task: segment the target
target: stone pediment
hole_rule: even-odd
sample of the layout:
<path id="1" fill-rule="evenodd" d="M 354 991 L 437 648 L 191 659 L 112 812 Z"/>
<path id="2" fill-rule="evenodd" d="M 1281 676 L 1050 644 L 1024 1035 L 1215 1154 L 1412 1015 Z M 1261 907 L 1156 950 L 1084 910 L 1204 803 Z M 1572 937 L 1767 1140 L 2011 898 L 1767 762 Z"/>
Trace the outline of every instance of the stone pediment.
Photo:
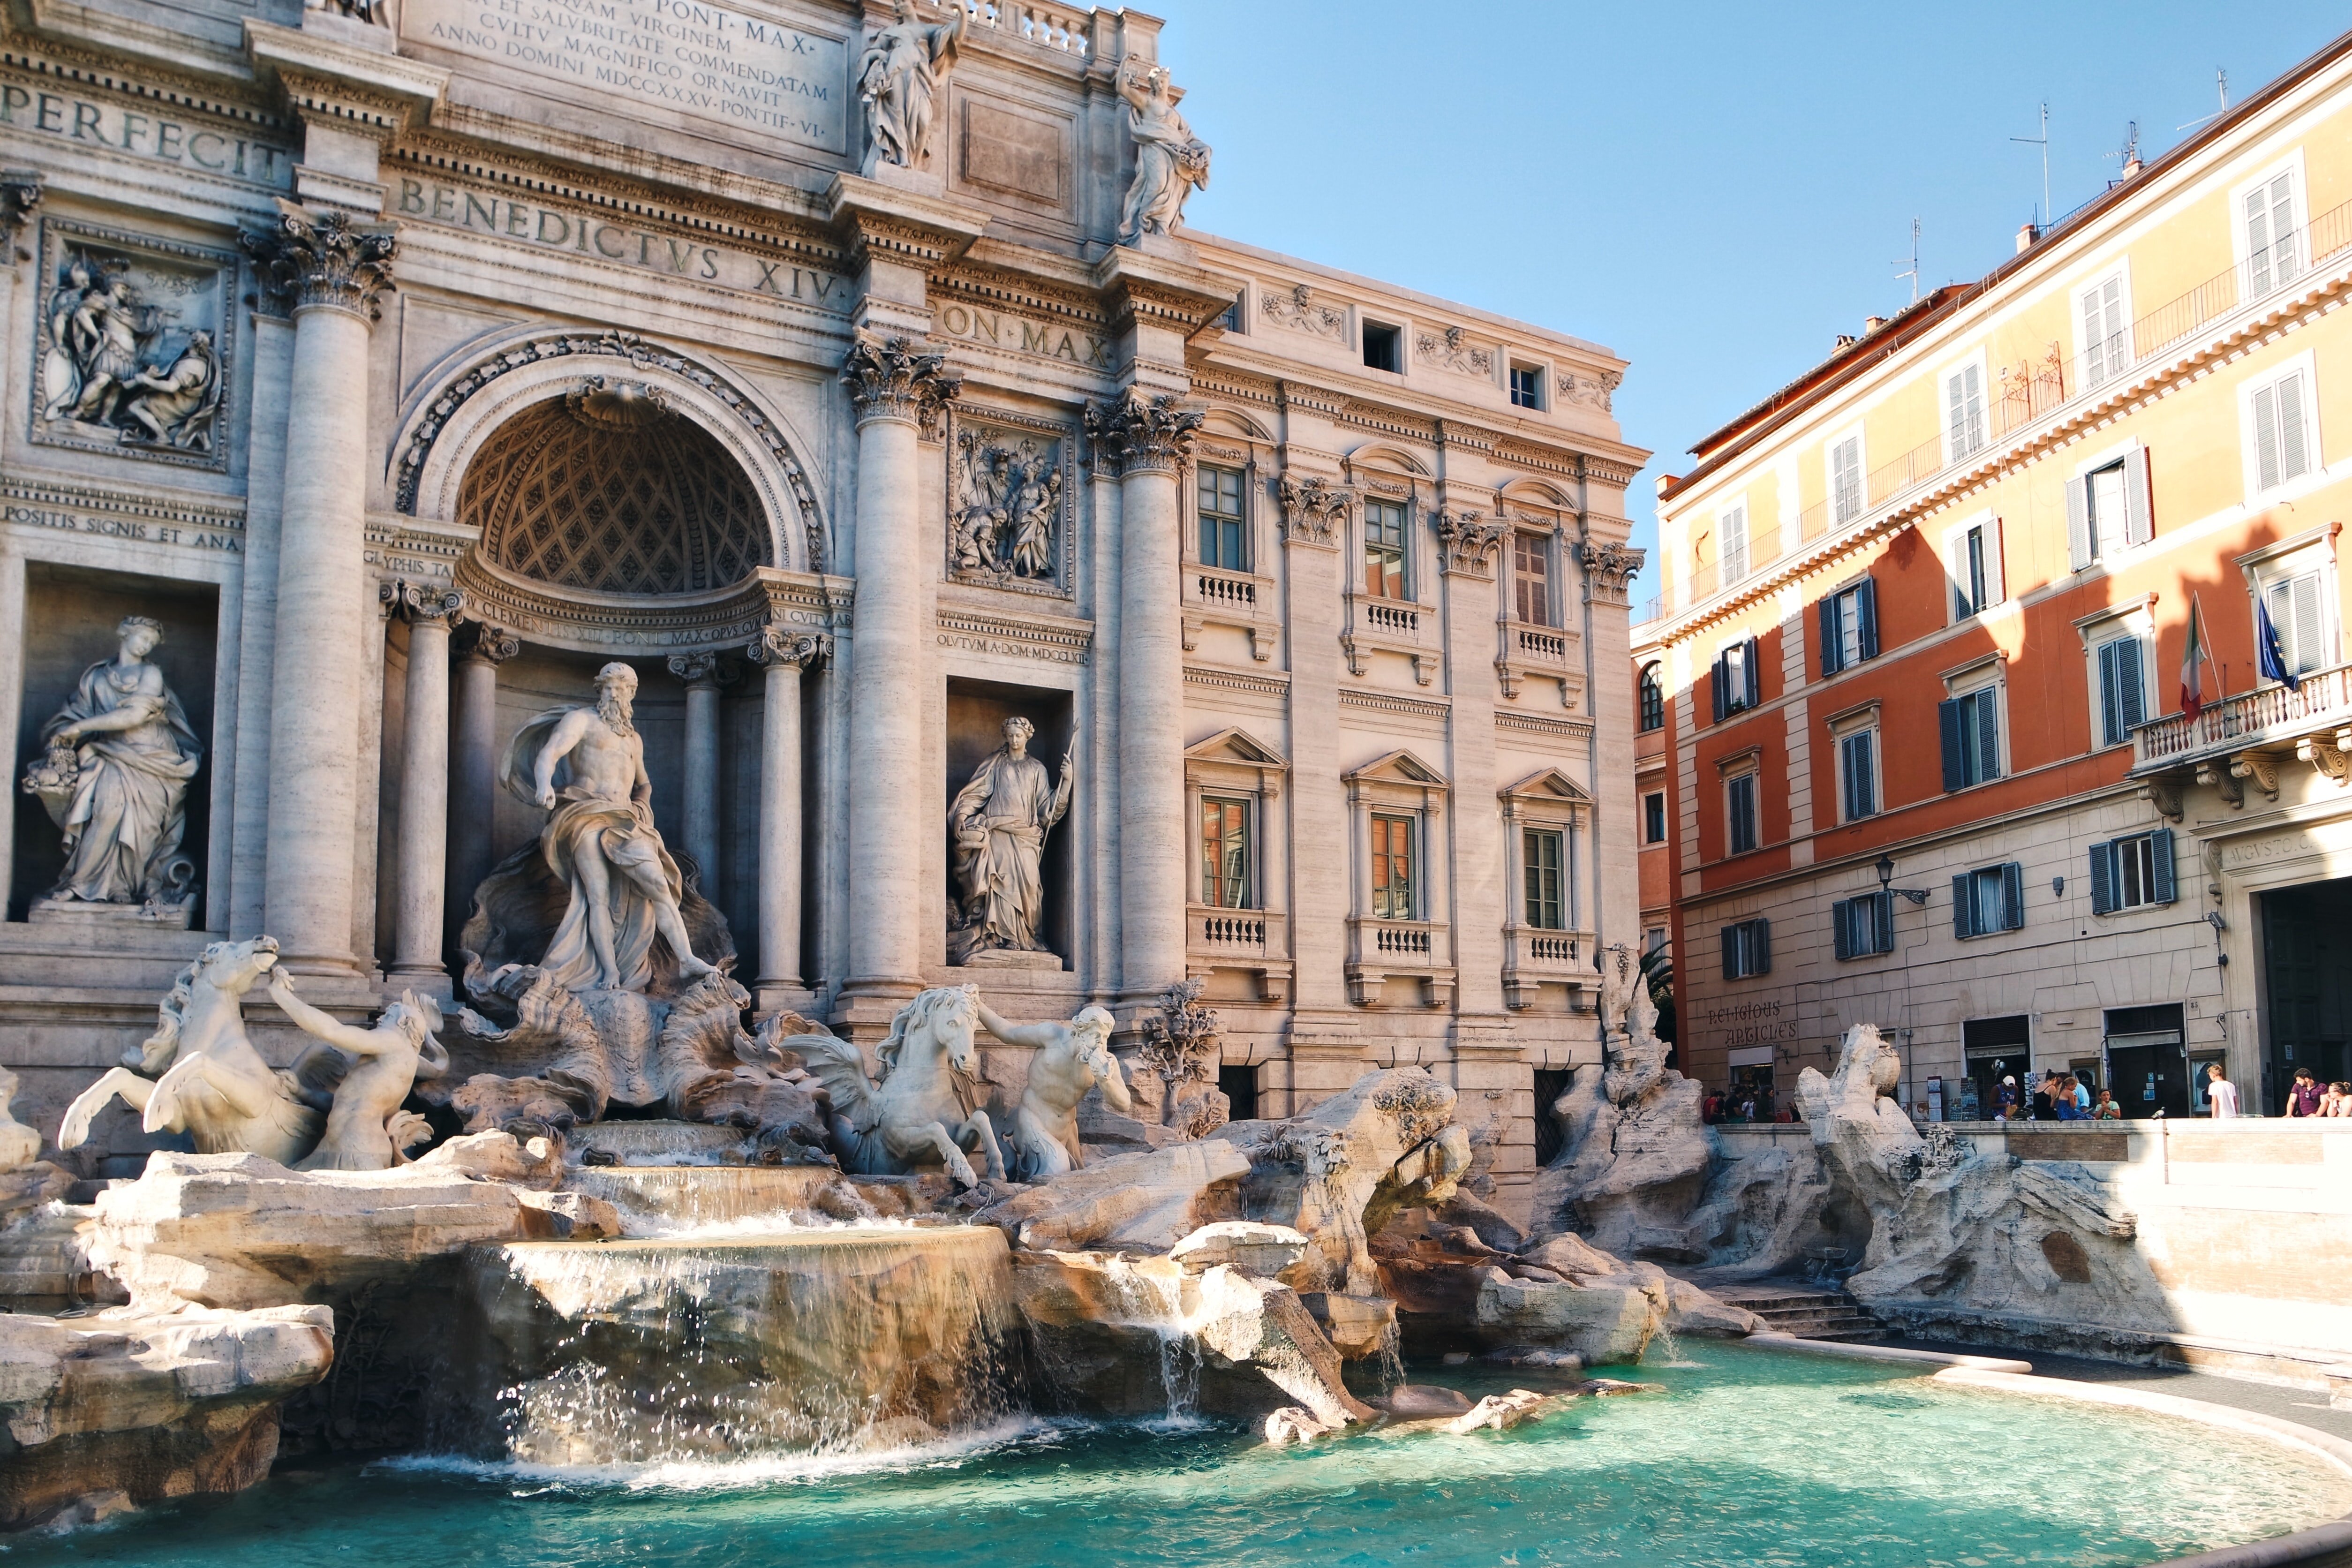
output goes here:
<path id="1" fill-rule="evenodd" d="M 1591 794 L 1556 767 L 1546 767 L 1500 790 L 1497 795 L 1505 798 L 1533 797 L 1563 801 L 1580 805 L 1592 805 Z"/>
<path id="2" fill-rule="evenodd" d="M 1448 784 L 1444 775 L 1406 749 L 1400 749 L 1385 754 L 1343 775 L 1343 782 L 1349 784 L 1390 784 L 1421 787 L 1444 788 Z"/>
<path id="3" fill-rule="evenodd" d="M 1287 769 L 1287 763 L 1278 753 L 1237 727 L 1228 727 L 1188 747 L 1184 754 L 1188 762 L 1228 763 L 1262 769 Z"/>

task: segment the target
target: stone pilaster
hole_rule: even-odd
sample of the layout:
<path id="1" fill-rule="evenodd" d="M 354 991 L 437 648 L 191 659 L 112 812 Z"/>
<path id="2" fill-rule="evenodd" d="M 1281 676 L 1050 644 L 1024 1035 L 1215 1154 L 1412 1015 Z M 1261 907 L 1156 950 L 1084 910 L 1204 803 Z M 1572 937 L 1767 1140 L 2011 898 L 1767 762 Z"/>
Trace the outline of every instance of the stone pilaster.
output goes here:
<path id="1" fill-rule="evenodd" d="M 452 744 L 449 758 L 450 829 L 447 836 L 446 911 L 448 947 L 455 948 L 477 888 L 492 868 L 498 742 L 496 707 L 499 666 L 520 653 L 521 642 L 503 628 L 477 622 L 467 622 L 458 631 Z"/>
<path id="2" fill-rule="evenodd" d="M 720 688 L 737 676 L 716 652 L 703 651 L 669 656 L 667 667 L 686 687 L 684 778 L 681 805 L 681 844 L 698 869 L 702 895 L 716 903 L 719 896 Z"/>
<path id="3" fill-rule="evenodd" d="M 802 675 L 828 656 L 830 638 L 781 626 L 770 626 L 750 646 L 746 655 L 764 670 L 759 853 L 759 1004 L 771 1006 L 770 992 L 799 992 L 802 987 L 803 785 L 801 700 Z"/>
<path id="4" fill-rule="evenodd" d="M 1495 723 L 1496 622 L 1502 609 L 1497 564 L 1507 538 L 1507 525 L 1493 505 L 1462 505 L 1462 486 L 1446 483 L 1446 504 L 1433 520 L 1439 537 L 1442 590 L 1444 595 L 1448 687 L 1451 693 L 1449 764 L 1457 808 L 1448 813 L 1443 829 L 1450 835 L 1454 961 L 1456 970 L 1455 1007 L 1465 1021 L 1483 1015 L 1501 1024 L 1502 921 L 1511 918 L 1512 889 L 1503 886 L 1507 857 L 1496 811 L 1488 809 L 1504 780 L 1497 780 Z"/>
<path id="5" fill-rule="evenodd" d="M 355 886 L 352 855 L 360 786 L 357 723 L 366 662 L 360 638 L 373 627 L 364 610 L 364 509 L 367 475 L 367 347 L 380 292 L 389 287 L 395 242 L 391 233 L 359 226 L 341 210 L 314 211 L 283 201 L 276 226 L 243 237 L 266 289 L 291 303 L 294 321 L 272 697 L 265 921 L 295 969 L 352 973 L 362 966 L 352 950 Z"/>
<path id="6" fill-rule="evenodd" d="M 451 621 L 463 606 L 463 596 L 453 588 L 396 581 L 382 585 L 382 599 L 409 627 L 396 867 L 396 922 L 392 978 L 395 983 L 446 993 L 449 980 L 443 959 L 446 910 L 446 869 L 449 768 L 449 643 Z"/>

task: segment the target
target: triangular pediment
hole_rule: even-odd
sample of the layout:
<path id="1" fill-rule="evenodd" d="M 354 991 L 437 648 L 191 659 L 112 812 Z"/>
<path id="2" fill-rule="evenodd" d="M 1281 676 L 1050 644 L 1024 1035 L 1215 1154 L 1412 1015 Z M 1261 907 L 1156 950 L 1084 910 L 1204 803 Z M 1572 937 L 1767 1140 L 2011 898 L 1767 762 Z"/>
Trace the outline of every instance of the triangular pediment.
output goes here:
<path id="1" fill-rule="evenodd" d="M 1189 762 L 1230 763 L 1265 768 L 1286 768 L 1287 763 L 1270 747 L 1236 727 L 1230 727 L 1216 732 L 1188 747 L 1184 754 Z"/>
<path id="2" fill-rule="evenodd" d="M 1345 783 L 1375 782 L 1444 787 L 1447 782 L 1439 772 L 1407 750 L 1400 748 L 1366 763 L 1344 775 Z"/>
<path id="3" fill-rule="evenodd" d="M 1586 805 L 1592 804 L 1590 794 L 1558 768 L 1547 767 L 1524 778 L 1498 792 L 1504 797 L 1533 797 L 1561 800 Z"/>

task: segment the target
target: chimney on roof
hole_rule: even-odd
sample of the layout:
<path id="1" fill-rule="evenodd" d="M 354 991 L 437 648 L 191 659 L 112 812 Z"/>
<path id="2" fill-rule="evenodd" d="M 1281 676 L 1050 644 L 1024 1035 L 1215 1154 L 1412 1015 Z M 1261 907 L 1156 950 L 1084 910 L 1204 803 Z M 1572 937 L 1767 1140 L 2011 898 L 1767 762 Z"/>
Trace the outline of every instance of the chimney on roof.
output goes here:
<path id="1" fill-rule="evenodd" d="M 1662 474 L 1657 477 L 1655 483 L 1656 493 L 1661 500 L 1664 499 L 1671 489 L 1680 482 L 1680 475 Z"/>
<path id="2" fill-rule="evenodd" d="M 2021 226 L 2015 239 L 2015 251 L 2021 255 L 2039 240 L 2041 231 L 2035 224 L 2030 221 Z"/>
<path id="3" fill-rule="evenodd" d="M 1887 322 L 1886 317 L 1872 316 L 1865 319 L 1864 336 L 1874 334 L 1884 328 Z"/>
<path id="4" fill-rule="evenodd" d="M 1833 353 L 1841 352 L 1853 346 L 1858 340 L 1852 334 L 1836 334 L 1833 342 Z"/>
<path id="5" fill-rule="evenodd" d="M 2137 176 L 2143 171 L 2144 165 L 2135 147 L 2130 155 L 2122 167 L 2122 178 L 2126 181 Z"/>

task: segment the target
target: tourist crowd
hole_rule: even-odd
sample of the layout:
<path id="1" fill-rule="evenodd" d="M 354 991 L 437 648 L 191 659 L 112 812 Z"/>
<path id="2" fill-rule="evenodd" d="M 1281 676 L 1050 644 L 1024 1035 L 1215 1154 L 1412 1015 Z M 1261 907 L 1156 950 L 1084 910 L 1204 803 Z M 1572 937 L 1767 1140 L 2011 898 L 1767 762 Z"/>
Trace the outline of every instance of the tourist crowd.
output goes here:
<path id="1" fill-rule="evenodd" d="M 2122 1121 L 2126 1114 L 2109 1089 L 2092 1089 L 2080 1077 L 2053 1069 L 2027 1088 L 2012 1074 L 2001 1078 L 1988 1119 L 1997 1121 Z M 1770 1087 L 1740 1086 L 1729 1092 L 1708 1091 L 1702 1100 L 1703 1120 L 1708 1123 L 1791 1123 L 1801 1120 L 1792 1105 L 1780 1105 Z M 2284 1111 L 2290 1117 L 2352 1117 L 2352 1081 L 2324 1082 L 2308 1068 L 2297 1068 Z M 2244 1115 L 2237 1089 L 2226 1078 L 2220 1063 L 2210 1063 L 2202 1089 L 2208 1114 L 2220 1120 Z M 1924 1121 L 1929 1110 L 1923 1101 L 1914 1110 Z"/>

